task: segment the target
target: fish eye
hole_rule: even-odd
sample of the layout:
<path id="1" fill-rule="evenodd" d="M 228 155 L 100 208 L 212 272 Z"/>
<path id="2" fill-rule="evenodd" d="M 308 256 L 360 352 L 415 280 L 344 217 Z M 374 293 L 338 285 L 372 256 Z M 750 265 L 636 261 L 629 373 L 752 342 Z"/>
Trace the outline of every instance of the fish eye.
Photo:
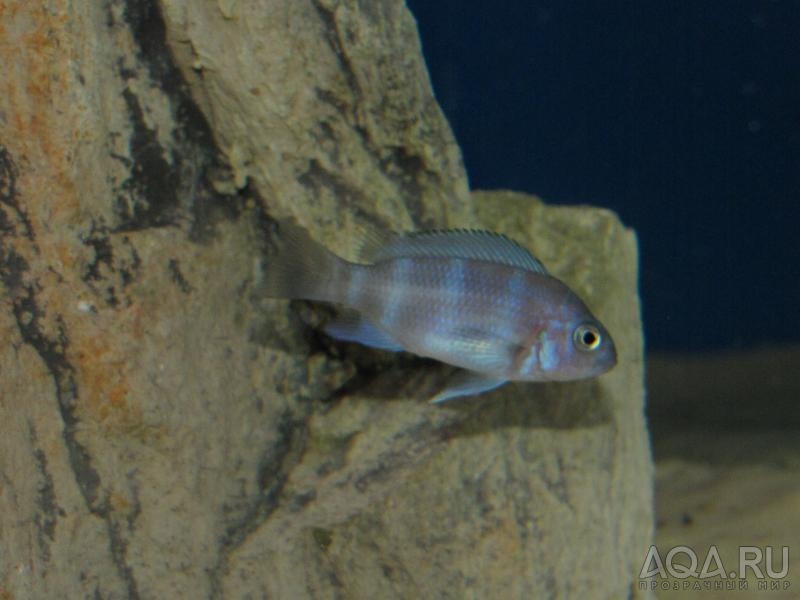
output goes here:
<path id="1" fill-rule="evenodd" d="M 590 324 L 581 324 L 575 330 L 573 336 L 574 341 L 578 348 L 585 351 L 592 351 L 598 348 L 601 342 L 602 338 L 601 334 L 597 327 Z"/>

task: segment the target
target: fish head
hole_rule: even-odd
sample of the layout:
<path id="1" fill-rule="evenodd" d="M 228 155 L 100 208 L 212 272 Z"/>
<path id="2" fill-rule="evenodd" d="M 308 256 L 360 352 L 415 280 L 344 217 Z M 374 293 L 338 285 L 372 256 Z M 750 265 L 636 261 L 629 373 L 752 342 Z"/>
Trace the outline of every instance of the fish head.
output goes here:
<path id="1" fill-rule="evenodd" d="M 608 331 L 577 296 L 568 289 L 545 320 L 537 322 L 534 326 L 530 344 L 524 349 L 519 361 L 521 379 L 543 381 L 569 381 L 594 377 L 609 371 L 616 365 L 617 355 L 614 342 Z"/>

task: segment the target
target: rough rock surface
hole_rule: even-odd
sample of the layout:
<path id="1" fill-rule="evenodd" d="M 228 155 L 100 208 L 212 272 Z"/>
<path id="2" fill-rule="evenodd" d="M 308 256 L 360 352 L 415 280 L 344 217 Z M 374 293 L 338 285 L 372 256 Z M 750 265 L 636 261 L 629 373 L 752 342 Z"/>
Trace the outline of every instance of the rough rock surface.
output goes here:
<path id="1" fill-rule="evenodd" d="M 634 237 L 608 211 L 546 207 L 532 199 L 509 194 L 469 196 L 458 150 L 430 90 L 412 18 L 401 1 L 160 1 L 0 1 L 0 330 L 0 598 L 394 597 L 639 596 L 633 583 L 651 538 L 651 471 L 642 404 L 642 358 Z M 323 311 L 307 304 L 261 300 L 258 294 L 260 270 L 268 267 L 275 218 L 292 216 L 335 251 L 353 255 L 360 235 L 369 230 L 484 224 L 528 241 L 552 271 L 574 286 L 616 335 L 621 365 L 602 379 L 574 384 L 506 387 L 479 399 L 434 408 L 424 402 L 449 370 L 412 357 L 397 357 L 333 343 L 310 327 Z"/>

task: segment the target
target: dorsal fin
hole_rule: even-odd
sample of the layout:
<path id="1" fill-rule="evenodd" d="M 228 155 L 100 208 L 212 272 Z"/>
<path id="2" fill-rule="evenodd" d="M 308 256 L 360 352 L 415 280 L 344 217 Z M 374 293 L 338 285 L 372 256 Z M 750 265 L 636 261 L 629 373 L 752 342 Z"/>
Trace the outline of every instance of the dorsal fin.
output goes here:
<path id="1" fill-rule="evenodd" d="M 395 236 L 375 251 L 371 261 L 378 262 L 403 257 L 448 257 L 491 262 L 519 268 L 542 274 L 547 274 L 545 267 L 528 250 L 504 235 L 484 230 L 455 229 L 415 232 Z"/>

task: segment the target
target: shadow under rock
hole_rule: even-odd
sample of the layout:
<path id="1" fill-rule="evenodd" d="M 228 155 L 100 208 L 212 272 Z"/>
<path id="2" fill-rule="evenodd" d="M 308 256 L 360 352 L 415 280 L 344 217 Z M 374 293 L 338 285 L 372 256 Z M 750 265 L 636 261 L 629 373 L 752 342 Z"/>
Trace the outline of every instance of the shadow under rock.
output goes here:
<path id="1" fill-rule="evenodd" d="M 443 410 L 451 410 L 463 413 L 467 417 L 459 422 L 459 430 L 452 435 L 479 435 L 494 430 L 512 428 L 569 430 L 604 426 L 612 421 L 611 399 L 607 395 L 601 382 L 594 380 L 563 383 L 537 383 L 511 382 L 495 391 L 473 398 L 465 398 L 443 405 Z"/>
<path id="2" fill-rule="evenodd" d="M 565 383 L 540 383 L 510 382 L 497 389 L 477 396 L 457 398 L 439 405 L 430 405 L 430 410 L 450 412 L 452 418 L 443 433 L 444 437 L 479 435 L 497 429 L 516 428 L 567 429 L 590 428 L 604 425 L 612 421 L 611 401 L 602 383 L 598 379 Z M 392 365 L 358 364 L 357 374 L 334 394 L 338 398 L 353 394 L 374 398 L 378 401 L 412 401 L 424 403 L 442 388 L 457 370 L 432 360 L 418 358 L 411 355 L 399 355 Z"/>

